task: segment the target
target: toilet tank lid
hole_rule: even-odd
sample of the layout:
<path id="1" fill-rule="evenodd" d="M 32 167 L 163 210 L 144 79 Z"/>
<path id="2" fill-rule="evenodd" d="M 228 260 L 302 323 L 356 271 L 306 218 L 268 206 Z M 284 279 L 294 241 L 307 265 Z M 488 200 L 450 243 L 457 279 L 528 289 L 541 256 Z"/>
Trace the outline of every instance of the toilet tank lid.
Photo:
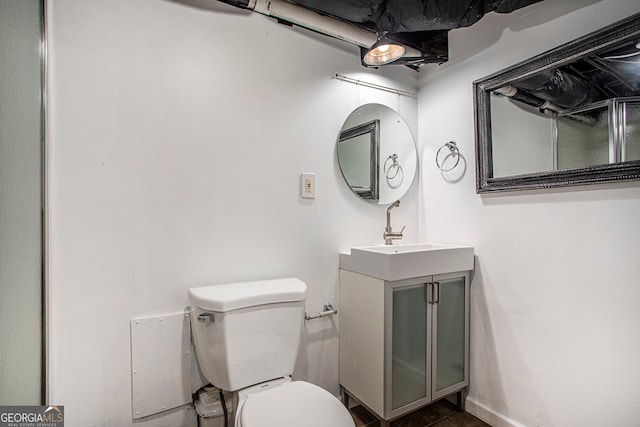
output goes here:
<path id="1" fill-rule="evenodd" d="M 305 283 L 295 278 L 233 283 L 216 285 L 193 288 L 189 289 L 188 296 L 190 304 L 200 308 L 217 312 L 224 312 L 237 309 L 266 304 L 284 302 L 304 301 L 307 287 Z"/>

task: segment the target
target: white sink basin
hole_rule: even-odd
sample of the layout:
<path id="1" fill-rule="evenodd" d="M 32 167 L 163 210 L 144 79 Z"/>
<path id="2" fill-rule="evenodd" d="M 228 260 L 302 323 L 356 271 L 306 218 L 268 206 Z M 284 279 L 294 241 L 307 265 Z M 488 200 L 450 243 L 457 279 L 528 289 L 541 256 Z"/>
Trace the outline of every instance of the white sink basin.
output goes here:
<path id="1" fill-rule="evenodd" d="M 351 253 L 340 253 L 340 268 L 351 271 L 385 280 L 390 281 L 447 273 L 474 270 L 474 247 L 450 245 L 435 243 L 421 243 L 419 244 L 387 245 L 365 246 L 351 248 Z"/>

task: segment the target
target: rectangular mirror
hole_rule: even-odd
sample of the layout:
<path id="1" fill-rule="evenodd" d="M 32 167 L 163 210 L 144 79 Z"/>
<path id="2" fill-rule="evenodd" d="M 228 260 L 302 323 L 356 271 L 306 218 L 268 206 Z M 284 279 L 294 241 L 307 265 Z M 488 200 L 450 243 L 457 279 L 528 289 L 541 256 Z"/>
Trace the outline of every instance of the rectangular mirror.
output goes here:
<path id="1" fill-rule="evenodd" d="M 547 188 L 620 181 L 640 180 L 640 13 L 626 19 L 474 82 L 476 141 L 477 193 Z"/>
<path id="2" fill-rule="evenodd" d="M 379 195 L 378 188 L 379 150 L 380 142 L 379 133 L 380 121 L 376 119 L 366 123 L 344 130 L 340 134 L 337 147 L 340 167 L 346 181 L 354 192 L 364 199 L 369 200 L 378 200 Z"/>

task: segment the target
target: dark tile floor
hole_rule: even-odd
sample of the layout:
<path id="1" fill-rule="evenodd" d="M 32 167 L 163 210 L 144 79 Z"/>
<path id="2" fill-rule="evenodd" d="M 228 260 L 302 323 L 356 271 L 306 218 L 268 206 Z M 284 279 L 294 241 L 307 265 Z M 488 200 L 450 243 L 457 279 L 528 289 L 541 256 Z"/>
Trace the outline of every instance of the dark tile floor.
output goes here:
<path id="1" fill-rule="evenodd" d="M 391 422 L 391 427 L 491 427 L 491 426 L 466 412 L 459 412 L 455 404 L 443 399 L 430 405 L 408 414 Z M 361 406 L 351 408 L 351 413 L 357 427 L 378 427 L 380 423 L 374 416 Z"/>

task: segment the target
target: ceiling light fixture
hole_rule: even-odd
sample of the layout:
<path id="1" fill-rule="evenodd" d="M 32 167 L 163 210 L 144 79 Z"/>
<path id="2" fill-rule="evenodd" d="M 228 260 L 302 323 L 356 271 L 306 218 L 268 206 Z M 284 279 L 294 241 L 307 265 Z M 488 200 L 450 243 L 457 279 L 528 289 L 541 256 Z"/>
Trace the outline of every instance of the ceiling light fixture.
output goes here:
<path id="1" fill-rule="evenodd" d="M 379 66 L 388 64 L 395 61 L 403 56 L 405 52 L 405 47 L 402 45 L 387 38 L 385 33 L 378 34 L 378 39 L 376 42 L 362 58 L 363 63 L 368 66 Z"/>

